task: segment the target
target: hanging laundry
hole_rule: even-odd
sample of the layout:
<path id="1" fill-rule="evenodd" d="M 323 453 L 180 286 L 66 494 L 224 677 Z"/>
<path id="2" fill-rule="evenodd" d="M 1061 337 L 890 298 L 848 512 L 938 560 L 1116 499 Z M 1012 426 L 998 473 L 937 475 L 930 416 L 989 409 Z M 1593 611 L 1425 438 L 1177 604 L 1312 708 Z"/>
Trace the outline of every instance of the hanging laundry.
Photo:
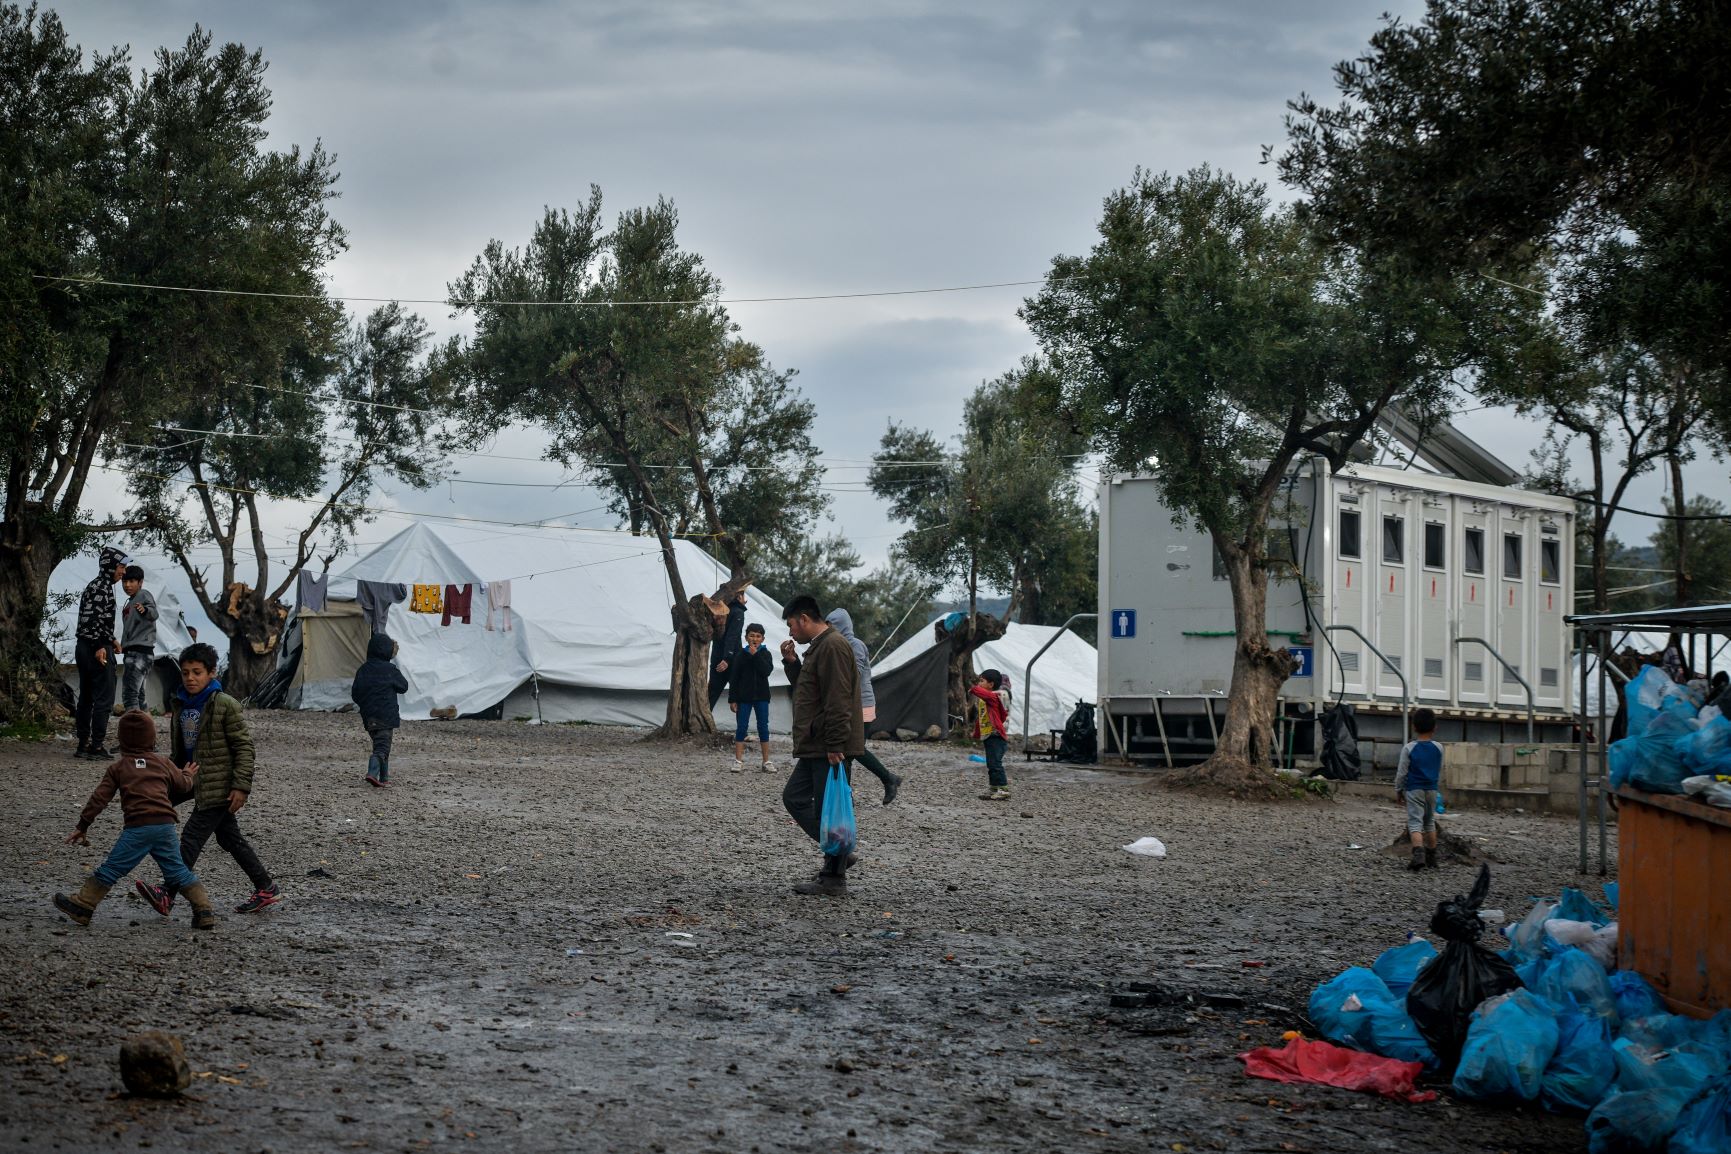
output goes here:
<path id="1" fill-rule="evenodd" d="M 473 589 L 471 584 L 465 584 L 460 587 L 452 583 L 445 586 L 442 622 L 442 626 L 450 626 L 453 617 L 459 617 L 464 624 L 471 624 L 471 609 Z"/>
<path id="2" fill-rule="evenodd" d="M 404 584 L 358 581 L 356 599 L 363 615 L 370 627 L 372 633 L 387 633 L 388 614 L 391 606 L 406 599 L 408 594 Z"/>
<path id="3" fill-rule="evenodd" d="M 426 614 L 440 614 L 443 610 L 441 587 L 436 584 L 413 584 L 409 607 L 411 612 Z"/>
<path id="4" fill-rule="evenodd" d="M 488 581 L 485 588 L 488 601 L 488 606 L 485 627 L 490 631 L 495 629 L 494 622 L 495 610 L 500 614 L 503 632 L 513 632 L 510 612 L 511 600 L 511 580 Z"/>
<path id="5" fill-rule="evenodd" d="M 316 576 L 303 569 L 297 576 L 297 601 L 299 609 L 306 612 L 324 612 L 327 607 L 327 594 L 328 574 L 323 574 Z"/>

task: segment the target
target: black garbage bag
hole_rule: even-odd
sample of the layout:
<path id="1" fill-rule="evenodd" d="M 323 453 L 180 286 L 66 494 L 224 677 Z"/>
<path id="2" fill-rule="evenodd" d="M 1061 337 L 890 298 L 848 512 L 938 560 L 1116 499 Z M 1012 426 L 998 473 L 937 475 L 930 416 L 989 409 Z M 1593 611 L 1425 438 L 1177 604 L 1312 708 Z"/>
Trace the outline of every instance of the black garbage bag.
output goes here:
<path id="1" fill-rule="evenodd" d="M 1093 703 L 1078 701 L 1063 730 L 1056 760 L 1062 762 L 1093 764 L 1097 759 L 1097 729 L 1095 719 L 1095 707 Z"/>
<path id="2" fill-rule="evenodd" d="M 1359 751 L 1358 736 L 1354 705 L 1343 703 L 1324 710 L 1320 718 L 1323 738 L 1319 771 L 1324 777 L 1334 780 L 1358 780 L 1361 774 L 1362 763 Z"/>
<path id="3" fill-rule="evenodd" d="M 1508 961 L 1477 941 L 1483 927 L 1478 912 L 1490 888 L 1489 866 L 1484 864 L 1470 893 L 1439 904 L 1430 922 L 1430 930 L 1447 941 L 1441 953 L 1420 970 L 1408 992 L 1407 1012 L 1438 1058 L 1442 1074 L 1452 1076 L 1466 1039 L 1472 1013 L 1484 1000 L 1520 988 L 1523 984 Z"/>

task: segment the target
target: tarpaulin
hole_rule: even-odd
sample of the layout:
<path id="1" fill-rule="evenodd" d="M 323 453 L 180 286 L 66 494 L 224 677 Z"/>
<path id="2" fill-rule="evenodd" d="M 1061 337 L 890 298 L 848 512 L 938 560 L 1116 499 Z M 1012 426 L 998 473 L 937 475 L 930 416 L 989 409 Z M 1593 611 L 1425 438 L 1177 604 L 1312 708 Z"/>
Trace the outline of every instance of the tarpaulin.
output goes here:
<path id="1" fill-rule="evenodd" d="M 1247 1075 L 1281 1082 L 1317 1084 L 1373 1093 L 1413 1103 L 1429 1102 L 1437 1098 L 1435 1091 L 1418 1091 L 1415 1084 L 1424 1066 L 1418 1062 L 1404 1062 L 1337 1046 L 1328 1042 L 1293 1038 L 1283 1050 L 1264 1047 L 1239 1055 L 1245 1064 Z"/>

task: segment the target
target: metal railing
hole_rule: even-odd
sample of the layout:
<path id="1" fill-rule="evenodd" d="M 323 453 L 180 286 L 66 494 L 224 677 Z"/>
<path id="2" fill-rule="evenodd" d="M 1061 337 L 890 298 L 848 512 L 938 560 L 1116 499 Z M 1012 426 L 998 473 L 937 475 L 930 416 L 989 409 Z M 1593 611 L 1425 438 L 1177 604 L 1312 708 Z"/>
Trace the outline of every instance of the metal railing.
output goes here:
<path id="1" fill-rule="evenodd" d="M 1527 740 L 1530 745 L 1535 741 L 1535 695 L 1530 683 L 1524 678 L 1517 668 L 1511 664 L 1485 639 L 1478 637 L 1459 637 L 1452 643 L 1457 646 L 1468 643 L 1474 643 L 1482 646 L 1523 689 L 1527 697 Z"/>
<path id="2" fill-rule="evenodd" d="M 1039 659 L 1072 625 L 1081 620 L 1097 620 L 1097 613 L 1080 613 L 1073 615 L 1060 626 L 1058 630 L 1033 656 L 1025 667 L 1022 689 L 1024 703 L 1022 731 L 1024 756 L 1030 752 L 1029 720 L 1032 694 L 1031 689 L 1032 683 L 1031 676 L 1034 665 Z"/>
<path id="3" fill-rule="evenodd" d="M 1345 624 L 1323 625 L 1324 631 L 1347 631 L 1359 638 L 1366 646 L 1400 682 L 1402 694 L 1403 745 L 1410 740 L 1410 711 L 1411 705 L 1410 688 L 1403 672 L 1397 664 L 1379 650 L 1369 638 L 1354 626 Z M 1369 688 L 1369 695 L 1373 700 L 1377 695 L 1374 681 Z"/>

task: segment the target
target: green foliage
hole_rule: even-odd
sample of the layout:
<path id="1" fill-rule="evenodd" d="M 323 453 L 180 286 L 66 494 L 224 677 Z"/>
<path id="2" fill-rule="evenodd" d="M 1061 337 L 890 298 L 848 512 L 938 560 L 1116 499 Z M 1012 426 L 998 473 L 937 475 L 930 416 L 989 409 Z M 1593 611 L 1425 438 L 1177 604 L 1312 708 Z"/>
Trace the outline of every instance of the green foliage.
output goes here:
<path id="1" fill-rule="evenodd" d="M 1691 592 L 1684 600 L 1690 604 L 1721 604 L 1731 601 L 1731 516 L 1723 502 L 1702 496 L 1689 499 L 1683 511 L 1689 519 L 1683 523 L 1683 555 Z M 1678 560 L 1676 522 L 1663 522 L 1653 533 L 1650 540 L 1657 557 L 1659 568 L 1667 575 L 1675 572 Z M 1655 600 L 1661 606 L 1677 604 L 1667 588 L 1661 588 Z M 1666 498 L 1664 512 L 1677 513 L 1676 503 Z"/>
<path id="2" fill-rule="evenodd" d="M 1050 420 L 1033 404 L 1040 391 L 1050 388 L 1051 372 L 1037 361 L 1027 360 L 1019 368 L 979 387 L 966 404 L 958 452 L 952 457 L 934 434 L 892 422 L 881 440 L 868 481 L 874 493 L 887 502 L 892 518 L 911 525 L 896 543 L 896 555 L 935 589 L 951 584 L 965 588 L 972 613 L 982 583 L 1011 593 L 1011 617 L 1019 594 L 1034 575 L 1061 583 L 1060 562 L 1076 560 L 1071 535 L 1087 520 L 1077 500 L 1072 467 L 1082 445 L 1065 424 Z"/>
<path id="3" fill-rule="evenodd" d="M 633 529 L 703 536 L 734 564 L 742 565 L 767 541 L 784 540 L 809 525 L 827 504 L 809 431 L 815 410 L 792 386 L 792 373 L 771 368 L 759 346 L 740 339 L 719 298 L 720 284 L 698 257 L 677 245 L 677 213 L 669 201 L 622 212 L 612 232 L 604 231 L 599 188 L 579 210 L 546 211 L 522 249 L 492 241 L 450 290 L 475 317 L 475 336 L 448 344 L 438 362 L 459 384 L 468 410 L 480 427 L 521 420 L 554 433 L 548 456 L 586 475 L 612 498 L 614 509 Z M 569 308 L 502 307 L 492 301 L 570 302 Z M 609 302 L 668 301 L 665 305 L 608 307 Z"/>

